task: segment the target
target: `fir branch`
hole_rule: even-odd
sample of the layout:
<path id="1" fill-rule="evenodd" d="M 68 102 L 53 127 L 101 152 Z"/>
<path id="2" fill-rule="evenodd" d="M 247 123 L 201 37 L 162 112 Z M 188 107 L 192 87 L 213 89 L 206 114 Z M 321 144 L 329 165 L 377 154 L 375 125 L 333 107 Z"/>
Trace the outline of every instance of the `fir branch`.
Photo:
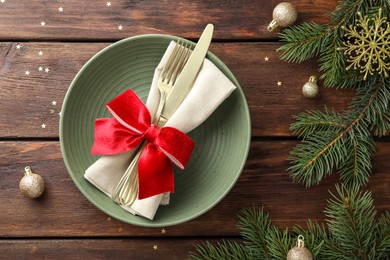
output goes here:
<path id="1" fill-rule="evenodd" d="M 223 241 L 222 243 L 214 244 L 207 242 L 204 244 L 196 246 L 196 252 L 190 252 L 189 258 L 195 260 L 211 260 L 232 259 L 236 259 L 249 260 L 253 259 L 251 256 L 251 252 L 247 250 L 241 245 L 235 242 L 229 242 Z"/>
<path id="2" fill-rule="evenodd" d="M 333 110 L 325 107 L 323 112 L 316 110 L 307 111 L 299 114 L 295 116 L 293 116 L 296 122 L 290 127 L 290 130 L 297 134 L 301 137 L 305 138 L 312 133 L 332 132 L 336 131 L 337 132 L 344 130 L 347 127 L 342 117 Z"/>
<path id="3" fill-rule="evenodd" d="M 294 233 L 290 233 L 286 230 L 282 232 L 274 226 L 263 208 L 257 209 L 246 209 L 241 213 L 239 226 L 243 237 L 243 244 L 223 241 L 219 243 L 212 244 L 208 242 L 196 247 L 196 252 L 190 252 L 190 259 L 216 259 L 220 260 L 241 259 L 285 259 L 289 250 L 296 245 L 296 239 L 298 235 L 303 235 L 305 239 L 305 245 L 311 252 L 314 259 L 340 260 L 365 259 L 386 260 L 390 254 L 390 213 L 386 211 L 377 219 L 372 197 L 370 192 L 363 192 L 356 188 L 348 188 L 344 186 L 336 185 L 336 193 L 332 195 L 325 210 L 326 218 L 326 226 L 308 220 L 305 228 L 296 224 L 293 229 Z"/>
<path id="4" fill-rule="evenodd" d="M 291 28 L 285 29 L 280 35 L 280 40 L 287 43 L 276 50 L 285 52 L 281 56 L 282 59 L 291 62 L 297 62 L 299 63 L 313 57 L 318 55 L 320 53 L 323 42 L 326 37 L 328 33 L 327 26 L 320 25 L 315 23 L 302 23 L 301 25 L 295 26 Z"/>
<path id="5" fill-rule="evenodd" d="M 304 138 L 301 144 L 298 144 L 291 152 L 290 160 L 292 165 L 288 170 L 294 181 L 305 183 L 306 187 L 309 187 L 320 182 L 323 178 L 331 174 L 334 168 L 339 169 L 341 178 L 347 185 L 360 186 L 366 185 L 368 181 L 371 170 L 371 156 L 375 152 L 373 140 L 370 130 L 380 123 L 377 119 L 383 118 L 387 114 L 390 95 L 390 85 L 388 80 L 378 82 L 374 79 L 367 81 L 361 81 L 357 88 L 357 94 L 350 104 L 350 109 L 344 112 L 343 115 L 336 115 L 333 111 L 325 110 L 325 113 L 309 111 L 296 116 L 297 122 L 293 123 L 291 128 Z M 326 119 L 333 124 L 324 125 L 321 119 Z M 388 130 L 388 127 L 382 127 L 380 131 L 384 132 Z"/>
<path id="6" fill-rule="evenodd" d="M 375 234 L 377 234 L 376 239 L 377 243 L 376 243 L 375 247 L 372 248 L 372 255 L 374 255 L 373 259 L 384 259 L 389 256 L 390 256 L 390 212 L 386 211 L 387 212 L 383 213 L 375 229 Z"/>
<path id="7" fill-rule="evenodd" d="M 268 215 L 264 210 L 257 211 L 253 209 L 252 210 L 244 209 L 239 218 L 241 223 L 237 226 L 240 228 L 242 237 L 246 240 L 245 244 L 248 249 L 255 255 L 260 255 L 264 256 L 263 259 L 272 259 L 268 248 L 267 241 L 267 234 L 269 231 L 271 226 L 271 222 Z"/>
<path id="8" fill-rule="evenodd" d="M 355 23 L 356 13 L 360 11 L 361 12 L 365 10 L 368 6 L 367 0 L 345 0 L 341 1 L 338 1 L 338 4 L 334 12 L 332 12 L 329 16 L 330 20 L 338 26 L 345 25 L 346 23 L 350 24 Z"/>
<path id="9" fill-rule="evenodd" d="M 351 88 L 359 77 L 354 75 L 355 71 L 347 72 L 345 68 L 345 63 L 344 54 L 342 50 L 343 46 L 343 42 L 341 36 L 339 36 L 341 29 L 336 26 L 333 29 L 331 34 L 324 41 L 323 46 L 321 50 L 319 61 L 320 62 L 319 69 L 323 74 L 319 77 L 324 80 L 324 85 L 328 87 Z"/>
<path id="10" fill-rule="evenodd" d="M 293 231 L 298 235 L 302 235 L 305 239 L 305 247 L 307 247 L 311 252 L 314 259 L 321 259 L 320 257 L 321 253 L 324 249 L 324 244 L 327 243 L 330 238 L 324 225 L 321 225 L 310 220 L 308 220 L 306 224 L 306 229 L 302 227 L 297 225 L 293 227 Z"/>
<path id="11" fill-rule="evenodd" d="M 375 221 L 376 211 L 374 210 L 372 197 L 369 192 L 362 193 L 356 188 L 348 190 L 343 186 L 337 186 L 336 184 L 337 195 L 331 194 L 332 198 L 328 202 L 328 206 L 325 212 L 326 216 L 328 217 L 327 222 L 329 230 L 333 236 L 332 243 L 336 244 L 342 248 L 345 256 L 348 256 L 353 259 L 368 259 L 369 253 L 371 249 L 376 244 L 375 233 Z"/>

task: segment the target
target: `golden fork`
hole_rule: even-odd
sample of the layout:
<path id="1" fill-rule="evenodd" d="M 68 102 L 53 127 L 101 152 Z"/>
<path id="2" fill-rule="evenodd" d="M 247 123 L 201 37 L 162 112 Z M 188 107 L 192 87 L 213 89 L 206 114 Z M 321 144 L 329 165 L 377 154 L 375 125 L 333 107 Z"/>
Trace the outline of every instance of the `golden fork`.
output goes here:
<path id="1" fill-rule="evenodd" d="M 165 65 L 158 81 L 158 87 L 160 94 L 160 98 L 158 107 L 153 119 L 153 123 L 158 125 L 158 127 L 162 127 L 165 123 L 165 121 L 159 122 L 160 116 L 167 98 L 176 81 L 188 59 L 191 53 L 188 43 L 185 43 L 179 39 L 176 44 Z M 138 189 L 138 180 L 137 167 L 139 159 L 143 149 L 146 145 L 146 142 L 143 142 L 129 166 L 119 182 L 112 195 L 112 199 L 116 202 L 122 205 L 131 205 L 137 197 Z"/>

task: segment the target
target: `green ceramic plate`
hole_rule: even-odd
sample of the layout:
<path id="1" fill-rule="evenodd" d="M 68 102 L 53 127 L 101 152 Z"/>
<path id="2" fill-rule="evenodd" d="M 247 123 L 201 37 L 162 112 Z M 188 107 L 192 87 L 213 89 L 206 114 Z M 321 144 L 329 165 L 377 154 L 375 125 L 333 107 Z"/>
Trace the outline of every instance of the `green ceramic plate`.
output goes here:
<path id="1" fill-rule="evenodd" d="M 90 152 L 93 142 L 94 122 L 97 117 L 110 117 L 105 107 L 106 103 L 130 87 L 144 102 L 148 94 L 154 71 L 170 41 L 178 37 L 163 35 L 143 35 L 125 39 L 111 45 L 99 52 L 86 63 L 73 80 L 63 102 L 60 125 L 60 140 L 62 153 L 68 172 L 79 189 L 94 205 L 112 217 L 131 224 L 142 226 L 160 227 L 178 224 L 196 218 L 216 205 L 231 189 L 239 177 L 247 158 L 250 141 L 250 117 L 245 97 L 237 81 L 231 72 L 216 56 L 209 52 L 207 57 L 227 75 L 238 88 L 211 116 L 208 120 L 188 134 L 194 139 L 196 146 L 189 163 L 184 171 L 179 170 L 175 171 L 175 193 L 171 195 L 170 206 L 160 206 L 153 221 L 128 213 L 83 178 L 84 172 L 98 157 L 92 156 Z"/>

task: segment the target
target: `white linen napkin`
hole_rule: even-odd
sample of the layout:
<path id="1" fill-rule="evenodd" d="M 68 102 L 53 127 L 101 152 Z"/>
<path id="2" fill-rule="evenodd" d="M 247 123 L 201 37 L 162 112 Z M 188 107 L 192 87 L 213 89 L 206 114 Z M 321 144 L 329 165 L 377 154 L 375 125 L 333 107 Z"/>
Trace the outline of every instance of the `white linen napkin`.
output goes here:
<path id="1" fill-rule="evenodd" d="M 167 122 L 165 126 L 170 126 L 178 129 L 185 133 L 187 133 L 195 128 L 205 121 L 226 98 L 233 92 L 236 87 L 211 61 L 205 59 L 197 77 L 190 92 L 186 98 Z M 134 155 L 135 151 L 131 151 L 121 154 L 101 157 L 86 170 L 84 177 L 90 182 L 107 195 L 111 197 L 117 184 L 129 165 Z M 136 199 L 134 203 L 130 206 L 121 206 L 125 209 L 133 214 L 142 216 L 152 220 L 155 215 L 159 205 L 165 205 L 169 204 L 170 193 L 160 194 L 141 200 Z M 151 87 L 146 105 L 152 116 L 156 112 L 160 96 L 157 83 L 162 70 L 168 59 L 170 54 L 173 50 L 175 43 L 171 42 L 155 71 Z"/>

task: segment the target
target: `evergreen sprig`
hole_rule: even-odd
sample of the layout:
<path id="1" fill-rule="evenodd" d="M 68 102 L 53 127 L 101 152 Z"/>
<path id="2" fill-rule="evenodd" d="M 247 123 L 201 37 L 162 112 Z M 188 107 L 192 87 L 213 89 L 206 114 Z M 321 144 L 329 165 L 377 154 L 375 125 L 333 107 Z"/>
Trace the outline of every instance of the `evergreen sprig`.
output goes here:
<path id="1" fill-rule="evenodd" d="M 381 136 L 386 134 L 390 128 L 390 113 L 389 109 L 390 87 L 390 80 L 381 74 L 368 74 L 366 78 L 357 70 L 347 70 L 349 59 L 345 54 L 346 42 L 344 35 L 346 26 L 356 23 L 357 19 L 362 18 L 359 12 L 365 15 L 377 15 L 378 10 L 390 10 L 390 1 L 380 0 L 345 0 L 339 2 L 335 11 L 329 15 L 330 21 L 328 25 L 320 25 L 313 23 L 304 23 L 284 30 L 279 38 L 285 43 L 278 50 L 283 52 L 282 59 L 291 62 L 301 62 L 313 57 L 318 57 L 321 76 L 326 87 L 347 88 L 353 89 L 356 93 L 346 110 L 339 113 L 325 107 L 324 111 L 307 111 L 294 116 L 295 120 L 290 129 L 296 134 L 302 138 L 302 142 L 293 148 L 289 158 L 291 165 L 288 170 L 294 181 L 304 183 L 306 187 L 318 184 L 336 169 L 340 174 L 340 178 L 346 185 L 357 186 L 363 186 L 367 184 L 372 169 L 371 162 L 371 156 L 375 153 L 373 135 Z"/>
<path id="2" fill-rule="evenodd" d="M 243 240 L 242 243 L 236 242 L 206 243 L 196 246 L 196 251 L 190 253 L 190 259 L 198 260 L 249 259 L 285 259 L 289 250 L 295 246 L 298 235 L 303 235 L 305 239 L 305 245 L 311 252 L 314 259 L 338 260 L 343 259 L 366 259 L 385 260 L 390 256 L 390 214 L 386 210 L 378 220 L 377 213 L 373 205 L 373 201 L 370 191 L 363 192 L 356 188 L 349 189 L 344 186 L 336 185 L 336 194 L 331 194 L 325 213 L 327 218 L 325 224 L 319 224 L 308 220 L 305 227 L 295 225 L 291 233 L 287 230 L 281 231 L 273 224 L 264 209 L 244 209 L 240 215 L 240 222 L 239 226 Z"/>

